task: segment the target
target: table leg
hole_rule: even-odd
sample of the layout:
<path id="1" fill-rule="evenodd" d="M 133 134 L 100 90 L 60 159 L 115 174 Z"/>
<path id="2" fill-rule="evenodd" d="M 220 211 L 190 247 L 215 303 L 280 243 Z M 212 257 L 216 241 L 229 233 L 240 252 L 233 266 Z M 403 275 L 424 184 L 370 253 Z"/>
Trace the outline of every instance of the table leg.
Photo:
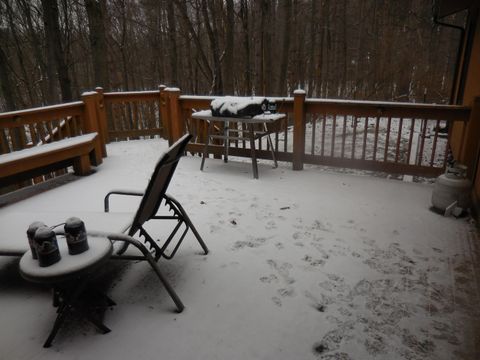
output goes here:
<path id="1" fill-rule="evenodd" d="M 84 316 L 93 324 L 104 334 L 111 332 L 111 330 L 100 321 L 89 313 L 85 313 Z"/>
<path id="2" fill-rule="evenodd" d="M 249 124 L 250 144 L 251 154 L 253 173 L 254 179 L 258 179 L 258 169 L 256 156 L 255 139 L 254 130 L 254 126 L 253 124 Z"/>
<path id="3" fill-rule="evenodd" d="M 274 160 L 274 168 L 277 168 L 278 166 L 277 160 L 276 159 L 275 152 L 273 146 L 272 140 L 271 139 L 269 131 L 268 133 L 268 128 L 265 122 L 264 124 L 264 130 L 267 134 L 267 141 L 269 145 L 271 151 L 273 162 Z"/>
<path id="4" fill-rule="evenodd" d="M 61 303 L 60 294 L 59 290 L 58 290 L 54 288 L 52 289 L 53 299 L 53 307 L 57 308 L 59 307 Z"/>
<path id="5" fill-rule="evenodd" d="M 227 163 L 228 161 L 229 142 L 229 123 L 227 120 L 224 125 L 224 139 L 225 143 L 224 144 L 224 162 Z"/>
<path id="6" fill-rule="evenodd" d="M 207 134 L 205 142 L 204 150 L 202 158 L 200 170 L 203 171 L 205 160 L 208 155 L 208 147 L 210 139 L 212 125 L 212 121 L 208 121 Z"/>
<path id="7" fill-rule="evenodd" d="M 55 320 L 54 325 L 48 337 L 43 346 L 45 348 L 46 348 L 50 347 L 59 329 L 63 322 L 67 312 L 68 306 L 64 305 L 59 308 L 58 314 Z"/>
<path id="8" fill-rule="evenodd" d="M 70 296 L 66 295 L 64 290 L 56 289 L 53 291 L 57 294 L 53 296 L 58 296 L 57 301 L 62 297 L 62 301 L 59 301 L 60 305 L 57 311 L 58 314 L 55 320 L 54 325 L 43 347 L 46 348 L 50 347 L 57 333 L 64 321 L 66 316 L 71 310 L 73 305 L 72 304 L 79 296 L 86 286 L 86 281 L 84 280 L 75 288 Z"/>

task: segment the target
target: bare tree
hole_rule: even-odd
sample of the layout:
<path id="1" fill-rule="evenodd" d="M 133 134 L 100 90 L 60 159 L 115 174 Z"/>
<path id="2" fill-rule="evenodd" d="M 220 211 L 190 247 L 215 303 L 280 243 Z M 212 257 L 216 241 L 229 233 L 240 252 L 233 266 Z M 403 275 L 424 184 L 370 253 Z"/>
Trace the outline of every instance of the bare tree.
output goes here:
<path id="1" fill-rule="evenodd" d="M 59 13 L 57 1 L 46 0 L 42 0 L 43 18 L 45 29 L 45 34 L 47 49 L 48 66 L 50 69 L 49 73 L 53 73 L 52 68 L 55 68 L 58 75 L 58 80 L 60 85 L 62 100 L 64 102 L 72 101 L 71 83 L 66 62 L 64 58 L 64 52 L 62 44 L 62 40 L 59 23 Z"/>
<path id="2" fill-rule="evenodd" d="M 234 0 L 226 0 L 226 22 L 225 26 L 226 30 L 225 46 L 224 69 L 225 69 L 224 74 L 224 87 L 227 94 L 234 94 L 234 61 L 235 35 L 234 37 L 235 27 Z"/>
<path id="3" fill-rule="evenodd" d="M 40 105 L 78 97 L 82 91 L 99 85 L 116 90 L 150 89 L 159 84 L 179 86 L 185 92 L 205 94 L 285 95 L 299 84 L 307 90 L 310 97 L 331 97 L 379 100 L 448 102 L 452 80 L 459 35 L 454 29 L 436 27 L 432 22 L 431 0 L 405 1 L 347 0 L 139 0 L 0 0 L 0 26 L 3 38 L 0 42 L 7 64 L 11 89 L 7 96 L 12 96 L 17 108 Z M 455 15 L 449 20 L 462 25 L 462 16 Z M 7 102 L 4 90 L 1 96 L 2 106 Z"/>
<path id="4" fill-rule="evenodd" d="M 286 90 L 286 83 L 288 62 L 289 58 L 290 46 L 291 28 L 292 6 L 292 0 L 281 0 L 282 12 L 282 23 L 283 29 L 281 39 L 282 37 L 282 51 L 281 56 L 280 69 L 278 75 L 278 80 L 277 85 L 276 94 L 279 95 L 285 94 Z"/>
<path id="5" fill-rule="evenodd" d="M 84 0 L 84 2 L 88 18 L 89 28 L 89 37 L 92 53 L 93 65 L 95 77 L 95 82 L 96 86 L 102 86 L 105 90 L 109 88 L 108 58 L 107 38 L 106 33 L 105 26 L 106 4 L 105 0 Z"/>
<path id="6" fill-rule="evenodd" d="M 214 20 L 215 12 L 215 0 L 202 0 L 201 8 L 205 23 L 204 22 L 210 44 L 210 49 L 212 58 L 213 68 L 213 73 L 212 94 L 219 95 L 223 94 L 223 83 L 221 67 L 220 51 L 219 44 L 218 29 Z"/>

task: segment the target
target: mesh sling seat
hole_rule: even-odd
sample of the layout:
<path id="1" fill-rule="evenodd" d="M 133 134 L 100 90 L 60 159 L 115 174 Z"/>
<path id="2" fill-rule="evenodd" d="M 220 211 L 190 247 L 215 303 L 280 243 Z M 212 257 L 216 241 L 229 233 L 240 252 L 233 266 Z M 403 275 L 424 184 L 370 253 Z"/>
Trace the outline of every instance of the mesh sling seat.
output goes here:
<path id="1" fill-rule="evenodd" d="M 180 203 L 175 198 L 165 193 L 168 187 L 180 159 L 185 152 L 186 146 L 193 135 L 186 134 L 171 146 L 168 150 L 159 160 L 144 193 L 140 192 L 117 190 L 111 191 L 104 197 L 104 212 L 110 212 L 109 202 L 111 195 L 121 195 L 142 196 L 141 201 L 131 224 L 124 235 L 110 236 L 111 240 L 121 241 L 121 245 L 114 255 L 120 258 L 139 260 L 148 260 L 176 304 L 179 312 L 183 310 L 183 305 L 169 284 L 161 274 L 156 263 L 160 258 L 172 259 L 190 229 L 206 255 L 209 250 Z M 156 239 L 145 229 L 145 223 L 151 220 L 169 220 L 177 223 L 166 239 Z M 135 245 L 144 255 L 140 257 L 125 255 L 128 245 Z M 158 215 L 158 211 L 162 205 L 169 211 L 169 215 Z M 136 234 L 142 241 L 133 238 Z"/>

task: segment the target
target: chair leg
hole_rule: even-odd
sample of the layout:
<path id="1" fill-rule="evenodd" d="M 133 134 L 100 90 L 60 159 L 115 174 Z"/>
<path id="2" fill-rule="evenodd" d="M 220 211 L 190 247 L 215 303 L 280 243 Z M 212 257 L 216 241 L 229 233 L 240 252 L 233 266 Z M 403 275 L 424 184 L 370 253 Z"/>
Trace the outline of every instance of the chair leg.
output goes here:
<path id="1" fill-rule="evenodd" d="M 149 252 L 147 257 L 147 254 L 146 256 L 147 260 L 157 275 L 157 276 L 162 283 L 165 288 L 177 307 L 177 310 L 180 314 L 184 309 L 184 305 L 176 293 L 167 280 L 166 280 L 158 267 L 158 265 L 151 256 Z"/>
<path id="2" fill-rule="evenodd" d="M 166 194 L 163 196 L 168 200 L 174 203 L 177 208 L 180 212 L 184 220 L 187 225 L 192 231 L 200 245 L 204 251 L 205 255 L 209 253 L 209 249 L 208 248 L 195 227 L 182 206 L 176 199 Z"/>
<path id="3" fill-rule="evenodd" d="M 179 313 L 183 311 L 184 307 L 182 302 L 171 285 L 168 282 L 161 272 L 157 264 L 149 251 L 145 247 L 141 242 L 135 239 L 130 236 L 122 234 L 109 234 L 108 237 L 111 240 L 118 240 L 126 242 L 134 246 L 140 250 L 148 262 L 155 272 L 175 304 Z"/>

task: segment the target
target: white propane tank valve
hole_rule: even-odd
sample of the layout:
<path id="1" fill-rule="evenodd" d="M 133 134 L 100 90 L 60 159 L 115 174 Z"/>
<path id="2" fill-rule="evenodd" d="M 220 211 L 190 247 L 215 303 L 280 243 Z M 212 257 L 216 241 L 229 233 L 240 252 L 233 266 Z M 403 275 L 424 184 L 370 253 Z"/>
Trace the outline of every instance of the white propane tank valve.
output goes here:
<path id="1" fill-rule="evenodd" d="M 454 210 L 454 213 L 459 214 L 470 207 L 470 195 L 472 184 L 467 178 L 467 166 L 455 163 L 451 166 L 448 166 L 445 173 L 441 175 L 436 179 L 431 200 L 433 207 L 438 211 L 444 214 Z"/>

